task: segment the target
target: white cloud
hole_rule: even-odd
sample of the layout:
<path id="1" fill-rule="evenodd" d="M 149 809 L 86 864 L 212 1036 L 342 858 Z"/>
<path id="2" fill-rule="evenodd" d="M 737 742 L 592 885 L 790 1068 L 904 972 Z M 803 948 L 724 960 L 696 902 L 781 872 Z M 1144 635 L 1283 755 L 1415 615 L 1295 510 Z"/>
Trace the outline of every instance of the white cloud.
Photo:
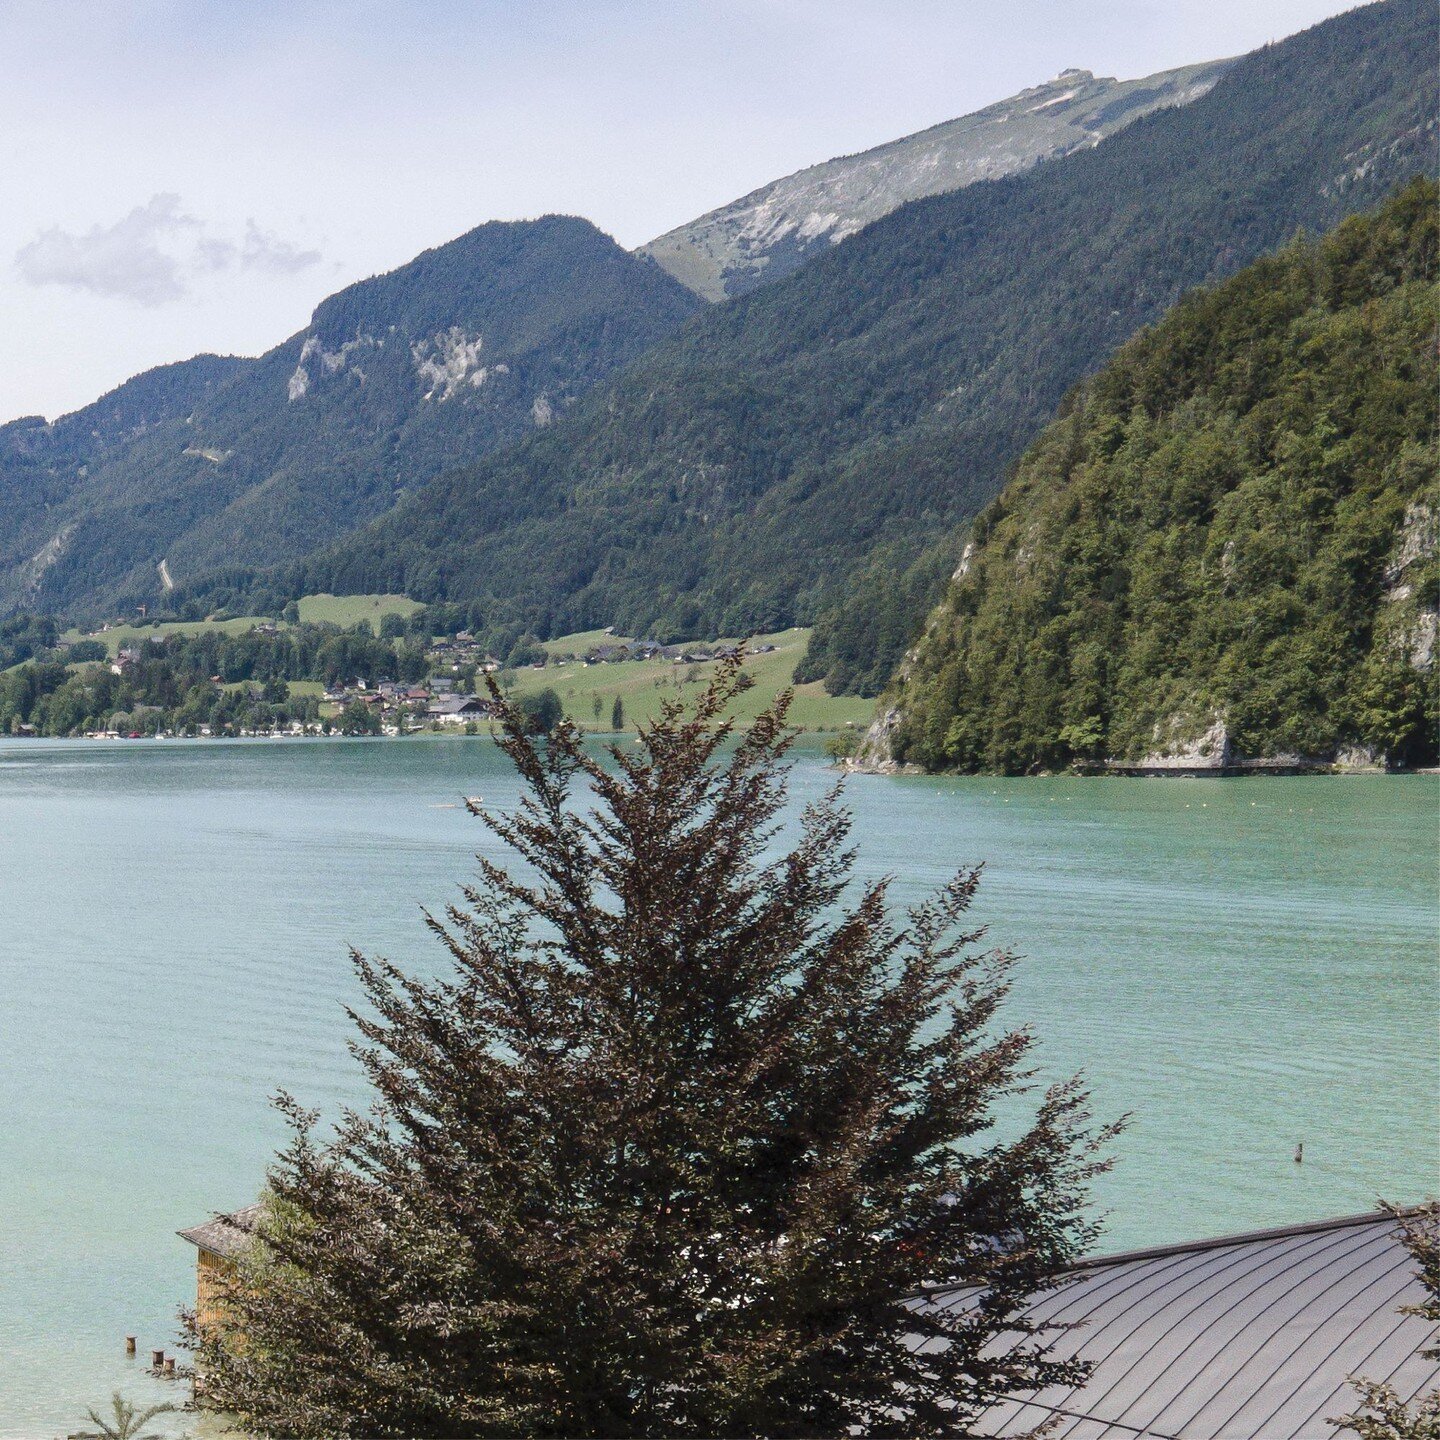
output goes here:
<path id="1" fill-rule="evenodd" d="M 54 284 L 106 296 L 122 296 L 149 307 L 180 299 L 186 290 L 177 256 L 161 244 L 198 225 L 196 221 L 182 213 L 178 194 L 158 194 L 110 227 L 95 225 L 82 234 L 69 233 L 56 226 L 44 231 L 18 251 L 14 259 L 24 280 L 34 286 Z"/>
<path id="2" fill-rule="evenodd" d="M 260 230 L 253 219 L 248 219 L 243 246 L 240 252 L 240 263 L 243 268 L 282 274 L 293 274 L 319 263 L 322 257 L 319 251 L 302 249 L 294 243 L 278 236 L 273 232 Z"/>
<path id="3" fill-rule="evenodd" d="M 196 242 L 192 258 L 193 267 L 198 271 L 221 271 L 231 268 L 235 263 L 239 252 L 237 247 L 231 240 L 209 237 L 203 237 Z"/>
<path id="4" fill-rule="evenodd" d="M 196 277 L 235 269 L 275 274 L 294 274 L 321 262 L 320 252 L 304 249 L 249 220 L 240 242 L 207 233 L 203 224 L 183 211 L 178 194 L 160 193 L 110 226 L 95 225 L 81 234 L 54 225 L 17 250 L 14 261 L 23 281 L 32 286 L 57 285 L 102 296 L 124 298 L 148 308 L 184 299 Z"/>

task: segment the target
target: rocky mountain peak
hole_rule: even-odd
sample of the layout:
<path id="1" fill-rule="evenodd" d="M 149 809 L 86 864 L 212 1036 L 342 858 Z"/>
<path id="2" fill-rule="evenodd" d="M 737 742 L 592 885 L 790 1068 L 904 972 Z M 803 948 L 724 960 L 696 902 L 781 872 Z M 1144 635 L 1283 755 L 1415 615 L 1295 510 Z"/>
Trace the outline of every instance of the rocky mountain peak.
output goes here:
<path id="1" fill-rule="evenodd" d="M 1177 69 L 1136 80 L 1097 79 L 1089 70 L 1073 68 L 992 106 L 858 154 L 834 159 L 776 181 L 650 242 L 640 250 L 695 292 L 713 301 L 737 295 L 792 271 L 812 254 L 838 242 L 909 201 L 1025 170 L 1039 162 L 1090 147 L 1156 108 L 1188 104 L 1208 92 L 1231 62 L 1224 60 Z"/>

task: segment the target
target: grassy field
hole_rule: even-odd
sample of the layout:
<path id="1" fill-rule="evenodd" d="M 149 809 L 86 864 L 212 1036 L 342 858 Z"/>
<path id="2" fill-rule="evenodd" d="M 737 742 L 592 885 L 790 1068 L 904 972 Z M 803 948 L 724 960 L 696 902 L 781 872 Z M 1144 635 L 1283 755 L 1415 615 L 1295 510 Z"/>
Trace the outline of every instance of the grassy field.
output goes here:
<path id="1" fill-rule="evenodd" d="M 589 650 L 596 647 L 623 642 L 626 637 L 618 637 L 610 631 L 599 629 L 567 635 L 554 640 L 541 642 L 543 648 L 551 656 L 567 655 L 571 654 L 582 655 Z"/>
<path id="2" fill-rule="evenodd" d="M 323 682 L 308 680 L 292 680 L 287 682 L 291 698 L 300 698 L 308 696 L 321 697 L 324 692 Z M 259 686 L 260 682 L 252 681 L 227 682 L 221 685 L 221 689 L 227 692 L 233 692 Z"/>
<path id="3" fill-rule="evenodd" d="M 118 625 L 102 633 L 90 634 L 77 629 L 66 631 L 61 638 L 70 643 L 83 639 L 97 639 L 105 643 L 111 656 L 115 655 L 121 646 L 149 639 L 161 640 L 170 635 L 192 635 L 213 630 L 233 635 L 244 634 L 258 624 L 267 623 L 269 617 L 257 616 L 220 620 L 205 620 L 189 622 L 167 622 L 152 626 L 142 625 Z"/>
<path id="4" fill-rule="evenodd" d="M 514 694 L 518 698 L 551 687 L 559 694 L 568 717 L 588 729 L 609 730 L 612 705 L 618 695 L 624 703 L 626 729 L 656 716 L 665 699 L 692 699 L 704 685 L 715 667 L 711 664 L 687 666 L 657 659 L 585 666 L 578 662 L 519 670 Z M 743 719 L 753 717 L 790 683 L 810 635 L 808 629 L 794 629 L 755 638 L 754 644 L 774 643 L 775 651 L 749 658 L 745 668 L 757 683 L 739 699 L 735 714 Z M 852 697 L 834 697 L 826 694 L 820 681 L 797 687 L 790 717 L 793 724 L 804 730 L 839 730 L 851 725 L 863 728 L 872 717 L 874 701 Z M 545 648 L 552 654 L 578 653 L 595 644 L 615 639 L 595 631 L 549 641 Z M 594 714 L 597 697 L 601 714 Z"/>
<path id="5" fill-rule="evenodd" d="M 404 595 L 369 595 L 341 596 L 318 594 L 302 598 L 298 603 L 302 622 L 336 624 L 344 629 L 366 621 L 377 634 L 380 618 L 389 612 L 408 617 L 422 606 Z M 244 634 L 260 623 L 283 624 L 268 616 L 248 616 L 230 619 L 166 622 L 155 625 L 118 625 L 105 632 L 93 634 L 73 628 L 65 632 L 61 639 L 72 643 L 84 637 L 103 640 L 112 656 L 124 645 L 148 639 L 160 640 L 170 635 L 191 635 L 211 631 L 234 635 Z"/>
<path id="6" fill-rule="evenodd" d="M 321 593 L 304 597 L 298 603 L 300 621 L 308 623 L 331 623 L 346 629 L 367 621 L 378 635 L 380 618 L 391 612 L 406 618 L 422 607 L 419 603 L 403 595 L 351 595 L 339 596 Z"/>

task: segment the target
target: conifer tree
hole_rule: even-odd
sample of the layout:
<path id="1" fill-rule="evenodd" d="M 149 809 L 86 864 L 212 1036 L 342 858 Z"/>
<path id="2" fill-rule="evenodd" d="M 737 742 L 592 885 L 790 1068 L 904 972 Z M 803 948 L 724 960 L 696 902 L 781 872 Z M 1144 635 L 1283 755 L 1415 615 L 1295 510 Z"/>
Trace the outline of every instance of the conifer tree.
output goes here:
<path id="1" fill-rule="evenodd" d="M 788 695 L 740 733 L 724 717 L 745 680 L 738 657 L 726 660 L 692 710 L 670 701 L 634 745 L 597 759 L 568 722 L 541 741 L 500 697 L 503 747 L 526 786 L 515 815 L 479 814 L 524 863 L 512 872 L 485 858 L 463 901 L 428 922 L 453 964 L 443 979 L 417 979 L 387 960 L 353 956 L 368 1000 L 354 1048 L 377 1098 L 322 1139 L 316 1116 L 281 1096 L 294 1136 L 273 1167 L 258 1234 L 210 1325 L 188 1319 L 203 1401 L 258 1433 L 288 1436 L 716 1436 L 963 1435 L 991 1397 L 1081 1375 L 1043 1352 L 1050 1333 L 1022 1310 L 1095 1235 L 1083 1198 L 1115 1127 L 1094 1125 L 1076 1082 L 1035 1094 L 1028 1117 L 999 1132 L 995 1109 L 1033 1086 L 1029 1032 L 996 1027 L 1014 959 L 965 922 L 979 876 L 968 870 L 901 922 L 887 908 L 887 883 L 851 884 L 850 820 L 834 793 L 808 808 L 784 849 Z"/>

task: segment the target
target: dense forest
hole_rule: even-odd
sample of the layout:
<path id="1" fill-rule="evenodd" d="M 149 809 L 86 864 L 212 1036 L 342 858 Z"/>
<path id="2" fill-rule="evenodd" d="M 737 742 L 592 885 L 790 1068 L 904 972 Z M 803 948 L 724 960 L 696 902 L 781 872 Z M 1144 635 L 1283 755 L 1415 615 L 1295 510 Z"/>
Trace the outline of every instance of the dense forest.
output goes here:
<path id="1" fill-rule="evenodd" d="M 0 609 L 23 606 L 96 617 L 165 598 L 160 560 L 174 583 L 231 563 L 268 564 L 302 555 L 387 510 L 397 498 L 448 467 L 472 461 L 561 417 L 582 392 L 683 323 L 703 303 L 649 261 L 631 255 L 583 219 L 553 215 L 533 222 L 487 224 L 384 275 L 357 283 L 322 302 L 305 330 L 256 360 L 226 360 L 209 355 L 141 375 L 96 403 L 49 426 L 38 418 L 0 427 Z"/>
<path id="2" fill-rule="evenodd" d="M 203 592 L 207 605 L 249 594 L 400 591 L 422 599 L 466 599 L 552 635 L 603 624 L 659 638 L 761 632 L 822 617 L 825 648 L 808 671 L 872 689 L 934 597 L 921 576 L 901 590 L 866 582 L 879 547 L 900 572 L 996 495 L 1014 461 L 1073 384 L 1193 286 L 1221 278 L 1306 227 L 1316 231 L 1380 200 L 1400 178 L 1428 166 L 1434 142 L 1436 17 L 1428 0 L 1393 0 L 1349 13 L 1239 61 L 1202 100 L 1147 117 L 1097 147 L 1010 178 L 904 206 L 781 282 L 708 311 L 580 403 L 568 421 L 472 469 L 441 477 L 366 532 L 261 583 L 237 574 Z M 868 630 L 885 651 L 860 667 L 844 657 L 869 645 Z M 875 597 L 897 613 L 877 621 L 867 609 Z"/>
<path id="3" fill-rule="evenodd" d="M 54 617 L 21 613 L 0 617 L 0 672 L 8 669 L 56 646 L 59 630 Z"/>
<path id="4" fill-rule="evenodd" d="M 1191 296 L 1078 390 L 1025 456 L 1015 480 L 976 520 L 961 569 L 890 700 L 903 716 L 891 740 L 894 758 L 933 769 L 1023 772 L 1176 750 L 1219 724 L 1238 755 L 1328 758 L 1349 746 L 1405 764 L 1434 763 L 1440 724 L 1432 664 L 1440 593 L 1436 438 L 1437 186 L 1417 179 L 1374 215 L 1351 218 L 1319 243 L 1301 239 L 1214 289 Z"/>

